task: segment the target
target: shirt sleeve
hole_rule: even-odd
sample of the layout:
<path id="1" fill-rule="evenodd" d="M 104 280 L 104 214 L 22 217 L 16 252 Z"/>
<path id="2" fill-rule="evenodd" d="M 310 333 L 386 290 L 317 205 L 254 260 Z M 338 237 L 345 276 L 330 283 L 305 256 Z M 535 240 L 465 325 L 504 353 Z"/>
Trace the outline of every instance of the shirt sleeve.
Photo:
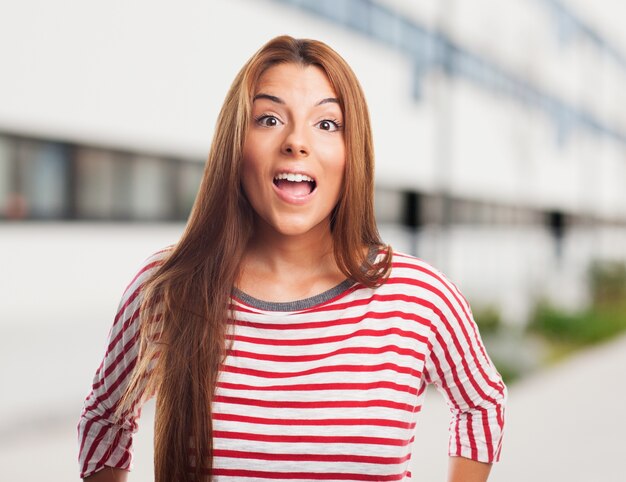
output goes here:
<path id="1" fill-rule="evenodd" d="M 459 456 L 486 463 L 499 461 L 504 423 L 504 411 L 507 393 L 505 385 L 486 352 L 468 303 L 455 286 L 442 276 L 438 276 L 439 282 L 434 290 L 435 298 L 432 309 L 434 315 L 431 330 L 431 350 L 426 360 L 425 375 L 427 380 L 434 384 L 446 399 L 452 414 L 448 452 L 450 456 Z"/>
<path id="2" fill-rule="evenodd" d="M 115 410 L 129 383 L 131 374 L 136 364 L 139 350 L 139 318 L 143 284 L 161 263 L 161 252 L 148 258 L 126 289 L 121 300 L 110 332 L 104 357 L 94 376 L 91 391 L 85 401 L 78 425 L 79 465 L 81 478 L 87 477 L 107 466 L 122 469 L 130 470 L 132 461 L 132 436 L 137 430 L 137 420 L 141 411 L 141 405 L 137 402 L 133 411 L 120 419 L 116 419 Z"/>

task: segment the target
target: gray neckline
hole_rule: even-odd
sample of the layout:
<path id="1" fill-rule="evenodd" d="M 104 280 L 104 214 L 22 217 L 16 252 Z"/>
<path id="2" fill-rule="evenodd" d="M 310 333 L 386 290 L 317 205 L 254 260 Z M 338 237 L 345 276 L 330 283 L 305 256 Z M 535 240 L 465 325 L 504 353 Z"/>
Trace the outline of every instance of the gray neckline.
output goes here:
<path id="1" fill-rule="evenodd" d="M 349 278 L 332 288 L 319 294 L 303 299 L 286 302 L 274 302 L 262 300 L 251 296 L 236 287 L 233 286 L 232 295 L 246 304 L 255 308 L 267 311 L 281 311 L 286 312 L 304 310 L 325 302 L 342 294 L 354 285 L 355 281 Z M 373 263 L 376 258 L 378 250 L 378 246 L 371 246 L 367 257 L 370 263 Z"/>
<path id="2" fill-rule="evenodd" d="M 286 302 L 272 302 L 258 299 L 251 296 L 235 287 L 232 292 L 234 296 L 248 305 L 266 311 L 282 311 L 286 312 L 307 309 L 327 301 L 343 293 L 353 285 L 355 281 L 347 279 L 332 288 L 319 294 L 307 298 Z"/>

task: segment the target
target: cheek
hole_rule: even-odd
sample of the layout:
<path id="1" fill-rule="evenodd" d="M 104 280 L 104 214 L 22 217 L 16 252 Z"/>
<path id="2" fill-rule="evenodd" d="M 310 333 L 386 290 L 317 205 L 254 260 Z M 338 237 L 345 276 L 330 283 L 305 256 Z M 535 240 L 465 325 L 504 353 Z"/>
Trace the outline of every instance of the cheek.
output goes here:
<path id="1" fill-rule="evenodd" d="M 335 179 L 334 185 L 337 189 L 341 190 L 344 183 L 345 174 L 346 166 L 346 162 L 345 150 L 342 148 L 335 152 L 331 163 L 329 167 L 332 174 L 333 179 Z"/>
<path id="2" fill-rule="evenodd" d="M 259 143 L 254 140 L 249 138 L 244 145 L 241 168 L 241 175 L 243 183 L 249 185 L 255 182 L 255 179 L 260 175 L 263 165 L 263 147 L 259 145 Z"/>
<path id="3" fill-rule="evenodd" d="M 323 143 L 317 147 L 317 151 L 324 164 L 326 169 L 329 174 L 338 175 L 342 177 L 345 170 L 346 160 L 345 145 L 343 140 L 340 142 L 336 140 L 333 142 Z"/>
<path id="4" fill-rule="evenodd" d="M 255 135 L 252 133 L 247 137 L 243 147 L 242 157 L 242 178 L 246 176 L 251 177 L 254 175 L 263 175 L 268 170 L 274 146 L 272 140 L 269 135 L 261 136 Z"/>
<path id="5" fill-rule="evenodd" d="M 250 200 L 258 190 L 256 186 L 257 182 L 256 167 L 255 161 L 250 152 L 246 152 L 244 148 L 244 154 L 241 165 L 241 186 L 246 197 Z"/>
<path id="6" fill-rule="evenodd" d="M 253 168 L 257 158 L 257 152 L 256 143 L 254 142 L 248 137 L 243 147 L 242 158 L 242 175 L 245 175 L 246 172 Z"/>

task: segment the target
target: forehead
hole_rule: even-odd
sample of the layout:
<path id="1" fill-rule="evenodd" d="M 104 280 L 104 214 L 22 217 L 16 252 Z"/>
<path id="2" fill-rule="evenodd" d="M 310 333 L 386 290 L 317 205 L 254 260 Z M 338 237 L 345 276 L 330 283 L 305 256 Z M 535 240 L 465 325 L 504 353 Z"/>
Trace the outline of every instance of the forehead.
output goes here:
<path id="1" fill-rule="evenodd" d="M 254 91 L 254 95 L 262 93 L 275 95 L 279 97 L 294 96 L 301 98 L 316 98 L 315 100 L 328 97 L 336 97 L 336 93 L 331 84 L 326 74 L 320 67 L 313 65 L 304 66 L 296 63 L 283 63 L 268 68 L 260 77 L 256 84 Z"/>

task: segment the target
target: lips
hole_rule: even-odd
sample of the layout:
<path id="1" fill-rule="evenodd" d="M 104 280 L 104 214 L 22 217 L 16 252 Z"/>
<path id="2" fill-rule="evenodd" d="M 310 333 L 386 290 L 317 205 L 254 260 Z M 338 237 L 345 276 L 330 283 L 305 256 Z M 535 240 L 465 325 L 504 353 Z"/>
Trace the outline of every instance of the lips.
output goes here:
<path id="1" fill-rule="evenodd" d="M 301 204 L 307 201 L 316 190 L 317 184 L 314 178 L 308 174 L 300 172 L 279 172 L 274 176 L 273 181 L 275 190 L 281 199 L 287 202 L 295 204 Z"/>
<path id="2" fill-rule="evenodd" d="M 313 190 L 313 183 L 305 181 L 297 182 L 290 181 L 286 180 L 275 180 L 274 183 L 278 189 L 296 197 L 304 197 L 309 195 Z"/>

